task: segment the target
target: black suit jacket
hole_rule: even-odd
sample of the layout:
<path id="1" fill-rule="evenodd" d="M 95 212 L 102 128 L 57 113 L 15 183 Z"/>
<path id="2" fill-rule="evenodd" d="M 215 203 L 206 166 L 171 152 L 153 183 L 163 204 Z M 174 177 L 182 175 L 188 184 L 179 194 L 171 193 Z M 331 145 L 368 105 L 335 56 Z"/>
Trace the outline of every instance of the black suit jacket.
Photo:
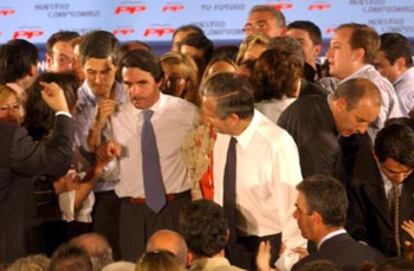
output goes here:
<path id="1" fill-rule="evenodd" d="M 284 111 L 279 119 L 278 125 L 287 130 L 294 139 L 298 147 L 302 172 L 303 178 L 317 173 L 333 176 L 342 179 L 342 167 L 341 152 L 338 140 L 338 135 L 333 117 L 327 101 L 327 97 L 322 95 L 310 95 L 306 97 L 302 97 L 293 103 Z"/>
<path id="2" fill-rule="evenodd" d="M 301 86 L 299 96 L 299 98 L 304 97 L 310 95 L 318 95 L 327 96 L 329 93 L 329 91 L 325 89 L 321 86 L 313 82 L 309 81 L 305 79 L 301 79 Z"/>
<path id="3" fill-rule="evenodd" d="M 70 167 L 72 155 L 72 142 L 73 128 L 72 119 L 66 116 L 61 115 L 56 117 L 55 124 L 51 137 L 47 140 L 43 142 L 34 142 L 28 134 L 26 129 L 9 123 L 0 123 L 0 234 L 0 262 L 10 262 L 19 257 L 26 255 L 29 251 L 28 245 L 30 241 L 30 232 L 36 221 L 34 220 L 36 208 L 34 201 L 31 181 L 34 176 L 43 175 L 61 176 L 65 174 Z"/>
<path id="4" fill-rule="evenodd" d="M 310 262 L 318 260 L 327 260 L 338 266 L 344 270 L 358 270 L 359 266 L 365 261 L 376 262 L 380 262 L 385 259 L 381 253 L 370 247 L 359 243 L 350 237 L 347 233 L 343 233 L 328 239 L 321 245 L 320 249 L 301 260 L 293 266 L 292 271 L 300 270 L 304 265 Z"/>
<path id="5" fill-rule="evenodd" d="M 371 150 L 367 149 L 355 156 L 353 162 L 353 173 L 348 177 L 347 186 L 349 200 L 348 223 L 347 228 L 350 234 L 357 240 L 362 240 L 379 250 L 389 257 L 397 256 L 397 251 L 393 233 L 393 229 L 382 177 L 379 169 Z M 410 219 L 414 219 L 414 173 L 404 179 L 400 201 L 400 216 L 401 222 Z M 400 229 L 400 235 L 403 241 L 412 239 L 404 231 Z"/>

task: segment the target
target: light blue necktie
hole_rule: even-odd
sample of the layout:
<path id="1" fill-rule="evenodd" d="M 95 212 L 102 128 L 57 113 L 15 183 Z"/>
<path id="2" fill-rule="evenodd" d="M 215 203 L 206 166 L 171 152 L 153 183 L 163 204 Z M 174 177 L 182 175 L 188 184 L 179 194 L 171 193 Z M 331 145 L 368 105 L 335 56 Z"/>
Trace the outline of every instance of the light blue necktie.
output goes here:
<path id="1" fill-rule="evenodd" d="M 145 197 L 146 205 L 155 212 L 158 213 L 166 203 L 166 197 L 161 170 L 159 155 L 154 130 L 151 122 L 151 118 L 154 112 L 151 110 L 145 110 L 143 113 L 143 121 L 141 137 L 142 162 L 142 166 L 144 182 Z"/>

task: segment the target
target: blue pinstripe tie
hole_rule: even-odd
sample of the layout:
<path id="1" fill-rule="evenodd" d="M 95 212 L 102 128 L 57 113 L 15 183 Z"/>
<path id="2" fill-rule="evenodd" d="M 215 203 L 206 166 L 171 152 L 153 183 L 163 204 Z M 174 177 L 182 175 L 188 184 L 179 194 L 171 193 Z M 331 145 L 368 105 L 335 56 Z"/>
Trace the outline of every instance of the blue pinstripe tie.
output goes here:
<path id="1" fill-rule="evenodd" d="M 154 130 L 151 122 L 151 118 L 154 112 L 151 110 L 145 110 L 143 113 L 143 121 L 141 137 L 142 163 L 142 168 L 143 172 L 145 196 L 146 205 L 155 212 L 158 213 L 166 203 L 165 189 L 163 183 L 159 155 Z"/>

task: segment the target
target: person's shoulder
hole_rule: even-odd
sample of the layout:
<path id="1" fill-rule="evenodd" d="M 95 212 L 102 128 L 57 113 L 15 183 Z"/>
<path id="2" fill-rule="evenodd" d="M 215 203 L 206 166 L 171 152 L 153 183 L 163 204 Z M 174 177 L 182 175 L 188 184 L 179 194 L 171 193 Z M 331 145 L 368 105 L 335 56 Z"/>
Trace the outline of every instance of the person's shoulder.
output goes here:
<path id="1" fill-rule="evenodd" d="M 260 124 L 258 127 L 258 132 L 268 144 L 273 146 L 276 147 L 285 146 L 287 147 L 293 145 L 291 144 L 295 144 L 293 139 L 291 135 L 283 128 L 277 124 L 274 123 L 266 117 L 265 116 L 261 116 Z"/>
<path id="2" fill-rule="evenodd" d="M 165 94 L 160 94 L 163 95 L 162 99 L 164 99 L 165 103 L 165 105 L 169 108 L 174 108 L 184 110 L 192 111 L 196 111 L 196 106 L 193 104 L 181 98 Z"/>

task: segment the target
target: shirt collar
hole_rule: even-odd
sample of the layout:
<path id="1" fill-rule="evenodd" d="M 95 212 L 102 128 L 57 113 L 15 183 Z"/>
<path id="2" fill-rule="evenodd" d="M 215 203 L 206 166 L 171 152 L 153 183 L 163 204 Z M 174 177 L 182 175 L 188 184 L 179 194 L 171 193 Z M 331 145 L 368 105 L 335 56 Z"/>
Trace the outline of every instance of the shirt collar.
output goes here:
<path id="1" fill-rule="evenodd" d="M 260 112 L 255 109 L 253 114 L 253 118 L 243 132 L 237 136 L 234 136 L 237 140 L 238 145 L 245 149 L 249 144 L 256 130 L 259 123 L 263 116 Z"/>
<path id="2" fill-rule="evenodd" d="M 411 67 L 404 72 L 393 82 L 393 86 L 395 87 L 401 83 L 402 81 L 409 80 L 412 78 L 410 77 L 414 77 L 414 67 Z"/>
<path id="3" fill-rule="evenodd" d="M 387 198 L 388 198 L 389 193 L 394 184 L 393 183 L 383 172 L 378 160 L 376 158 L 375 160 L 383 181 L 384 190 Z M 401 193 L 402 185 L 402 183 L 398 184 L 397 185 L 397 189 L 398 193 Z"/>
<path id="4" fill-rule="evenodd" d="M 166 101 L 166 96 L 161 91 L 160 94 L 159 98 L 150 108 L 146 109 L 140 109 L 136 108 L 133 104 L 129 102 L 127 106 L 131 111 L 133 116 L 137 117 L 139 115 L 145 110 L 150 110 L 154 111 L 154 116 L 160 114 L 164 109 Z"/>
<path id="5" fill-rule="evenodd" d="M 367 64 L 365 65 L 356 71 L 354 73 L 343 79 L 338 83 L 338 85 L 343 83 L 347 81 L 355 78 L 359 78 L 363 76 L 360 75 L 371 69 L 375 67 L 371 66 L 373 65 Z"/>
<path id="6" fill-rule="evenodd" d="M 342 228 L 341 229 L 334 231 L 324 236 L 320 241 L 317 246 L 318 251 L 319 250 L 323 243 L 327 240 L 334 237 L 335 236 L 346 233 L 346 230 Z"/>

